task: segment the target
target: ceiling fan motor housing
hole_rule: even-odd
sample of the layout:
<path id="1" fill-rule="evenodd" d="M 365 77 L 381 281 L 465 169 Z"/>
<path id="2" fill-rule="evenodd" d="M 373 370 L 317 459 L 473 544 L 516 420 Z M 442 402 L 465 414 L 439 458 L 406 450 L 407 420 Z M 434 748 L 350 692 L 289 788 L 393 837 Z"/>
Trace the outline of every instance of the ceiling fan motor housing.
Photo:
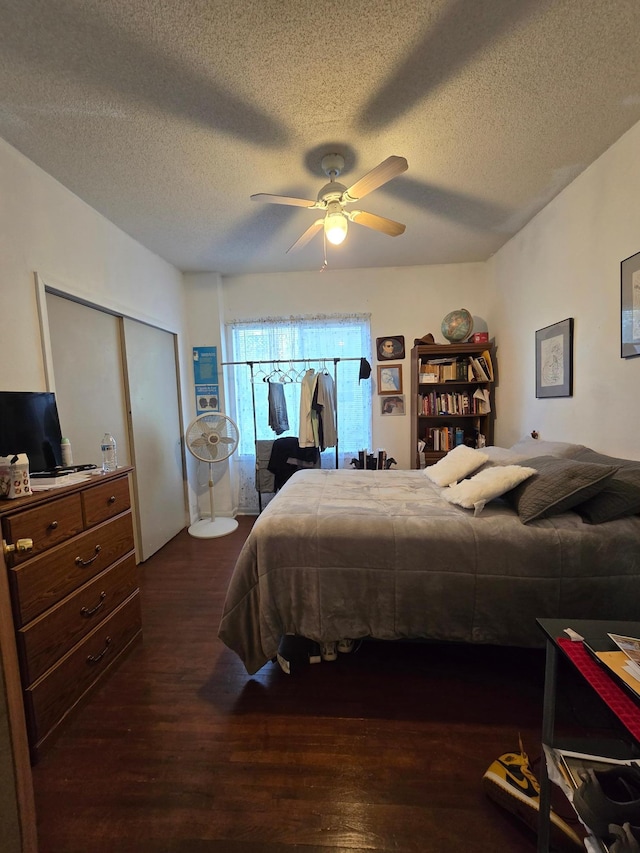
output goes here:
<path id="1" fill-rule="evenodd" d="M 347 188 L 337 181 L 331 181 L 322 187 L 318 194 L 318 203 L 322 205 L 326 206 L 331 202 L 338 202 Z"/>
<path id="2" fill-rule="evenodd" d="M 321 162 L 321 167 L 326 175 L 336 177 L 340 175 L 344 168 L 345 162 L 343 155 L 332 153 L 324 156 Z"/>

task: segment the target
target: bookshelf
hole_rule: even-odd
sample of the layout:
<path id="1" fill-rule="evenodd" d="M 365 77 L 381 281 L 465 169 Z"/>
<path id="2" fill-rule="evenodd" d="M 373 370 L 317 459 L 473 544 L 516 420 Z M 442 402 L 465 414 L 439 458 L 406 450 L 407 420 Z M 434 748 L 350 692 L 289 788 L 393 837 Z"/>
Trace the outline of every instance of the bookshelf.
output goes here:
<path id="1" fill-rule="evenodd" d="M 487 446 L 493 443 L 494 406 L 494 383 L 496 367 L 493 342 L 477 343 L 418 345 L 411 350 L 411 459 L 413 468 L 419 468 L 433 464 L 457 444 L 463 443 L 476 448 L 481 434 Z M 417 446 L 420 441 L 425 442 L 424 452 L 420 453 Z"/>

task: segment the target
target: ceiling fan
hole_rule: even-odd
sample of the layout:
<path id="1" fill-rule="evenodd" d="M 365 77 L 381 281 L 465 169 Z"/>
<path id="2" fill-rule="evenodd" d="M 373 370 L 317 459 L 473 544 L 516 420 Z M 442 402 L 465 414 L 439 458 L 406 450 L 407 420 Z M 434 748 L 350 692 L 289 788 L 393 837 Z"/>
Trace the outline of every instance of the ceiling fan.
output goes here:
<path id="1" fill-rule="evenodd" d="M 334 153 L 322 157 L 321 165 L 324 172 L 331 180 L 320 189 L 316 201 L 262 193 L 250 195 L 252 200 L 321 210 L 325 215 L 316 220 L 286 252 L 290 252 L 303 248 L 323 227 L 327 240 L 336 246 L 344 241 L 348 228 L 348 220 L 391 236 L 397 236 L 405 232 L 405 225 L 378 215 L 358 210 L 346 210 L 344 206 L 354 203 L 408 169 L 408 164 L 405 158 L 397 156 L 390 156 L 348 188 L 336 180 L 343 170 L 345 162 L 342 155 Z"/>

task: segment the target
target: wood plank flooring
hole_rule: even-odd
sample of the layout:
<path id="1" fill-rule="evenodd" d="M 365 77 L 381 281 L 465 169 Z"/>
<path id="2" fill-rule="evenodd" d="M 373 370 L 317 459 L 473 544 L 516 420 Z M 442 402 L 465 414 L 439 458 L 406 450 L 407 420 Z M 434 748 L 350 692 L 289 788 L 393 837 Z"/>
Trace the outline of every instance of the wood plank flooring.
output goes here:
<path id="1" fill-rule="evenodd" d="M 430 853 L 454 851 L 532 853 L 536 840 L 527 827 L 488 799 L 481 789 L 481 775 L 496 756 L 517 748 L 519 733 L 530 756 L 539 754 L 544 659 L 542 652 L 433 644 L 364 642 L 358 651 L 288 677 L 273 663 L 249 678 L 238 658 L 217 639 L 217 628 L 232 567 L 253 520 L 241 517 L 238 532 L 213 540 L 194 539 L 182 532 L 141 567 L 144 640 L 70 721 L 59 738 L 33 769 L 40 853 L 228 853 Z"/>

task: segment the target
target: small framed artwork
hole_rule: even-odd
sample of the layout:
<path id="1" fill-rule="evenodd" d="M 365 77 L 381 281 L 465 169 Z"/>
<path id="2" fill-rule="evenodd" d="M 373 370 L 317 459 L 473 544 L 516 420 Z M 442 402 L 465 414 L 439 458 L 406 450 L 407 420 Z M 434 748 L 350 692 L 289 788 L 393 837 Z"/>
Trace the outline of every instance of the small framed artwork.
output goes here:
<path id="1" fill-rule="evenodd" d="M 380 414 L 384 416 L 405 415 L 405 395 L 391 395 L 382 397 L 380 401 Z"/>
<path id="2" fill-rule="evenodd" d="M 389 395 L 402 393 L 402 365 L 380 365 L 377 367 L 378 395 Z"/>
<path id="3" fill-rule="evenodd" d="M 405 349 L 404 336 L 388 336 L 386 337 L 380 337 L 376 339 L 376 345 L 378 360 L 385 361 L 405 358 Z"/>
<path id="4" fill-rule="evenodd" d="M 640 355 L 640 253 L 637 253 L 621 262 L 621 358 L 628 358 Z"/>
<path id="5" fill-rule="evenodd" d="M 535 332 L 536 350 L 536 397 L 540 398 L 573 396 L 573 317 L 556 323 Z"/>

